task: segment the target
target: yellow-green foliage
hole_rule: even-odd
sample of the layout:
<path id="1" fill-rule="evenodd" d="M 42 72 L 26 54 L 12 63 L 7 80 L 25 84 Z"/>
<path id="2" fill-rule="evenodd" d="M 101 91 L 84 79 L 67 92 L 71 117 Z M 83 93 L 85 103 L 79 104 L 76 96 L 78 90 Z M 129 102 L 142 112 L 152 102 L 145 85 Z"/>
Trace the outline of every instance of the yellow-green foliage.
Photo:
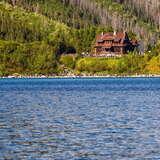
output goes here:
<path id="1" fill-rule="evenodd" d="M 97 72 L 101 72 L 105 71 L 105 73 L 112 74 L 131 74 L 140 73 L 144 73 L 144 68 L 146 65 L 148 58 L 147 60 L 147 56 L 141 56 L 130 54 L 120 58 L 83 58 L 78 61 L 76 65 L 76 69 L 82 72 L 89 72 L 93 73 Z"/>
<path id="2" fill-rule="evenodd" d="M 146 71 L 151 74 L 160 74 L 160 54 L 159 56 L 153 57 L 148 63 L 146 67 Z"/>
<path id="3" fill-rule="evenodd" d="M 11 41 L 0 41 L 0 72 L 5 75 L 8 73 L 40 73 L 47 74 L 56 72 L 56 65 L 55 48 L 51 46 L 44 42 L 21 43 L 19 43 Z"/>
<path id="4" fill-rule="evenodd" d="M 79 60 L 76 65 L 76 69 L 80 71 L 95 72 L 106 71 L 106 70 L 110 71 L 116 68 L 118 60 L 114 59 L 97 58 L 96 58 L 83 58 Z"/>
<path id="5" fill-rule="evenodd" d="M 153 74 L 160 74 L 160 41 L 158 41 L 156 46 L 152 49 L 151 48 L 151 52 L 150 50 L 148 54 L 147 52 L 147 56 L 149 57 L 147 63 L 147 64 L 144 70 L 148 73 Z"/>
<path id="6" fill-rule="evenodd" d="M 1 31 L 0 38 L 8 40 L 14 40 L 22 42 L 28 42 L 39 40 L 37 41 L 50 39 L 53 35 L 56 39 L 58 34 L 58 40 L 62 37 L 60 35 L 59 37 L 60 32 L 64 34 L 64 37 L 61 38 L 67 38 L 68 34 L 70 31 L 69 27 L 63 24 L 56 21 L 51 20 L 44 16 L 31 12 L 27 12 L 21 8 L 15 7 L 14 8 L 10 5 L 5 3 L 0 3 L 0 21 L 1 25 L 0 30 Z"/>
<path id="7" fill-rule="evenodd" d="M 75 65 L 75 57 L 71 55 L 62 55 L 60 59 L 60 63 L 66 67 L 72 69 L 74 69 Z"/>

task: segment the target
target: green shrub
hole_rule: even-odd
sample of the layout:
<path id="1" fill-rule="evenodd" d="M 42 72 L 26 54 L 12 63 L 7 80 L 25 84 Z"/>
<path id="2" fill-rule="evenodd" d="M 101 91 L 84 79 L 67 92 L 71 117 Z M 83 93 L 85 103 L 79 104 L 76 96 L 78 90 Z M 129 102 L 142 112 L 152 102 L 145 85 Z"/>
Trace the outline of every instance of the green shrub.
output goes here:
<path id="1" fill-rule="evenodd" d="M 74 69 L 75 65 L 75 57 L 71 55 L 62 55 L 60 59 L 60 63 L 66 67 L 72 69 Z"/>

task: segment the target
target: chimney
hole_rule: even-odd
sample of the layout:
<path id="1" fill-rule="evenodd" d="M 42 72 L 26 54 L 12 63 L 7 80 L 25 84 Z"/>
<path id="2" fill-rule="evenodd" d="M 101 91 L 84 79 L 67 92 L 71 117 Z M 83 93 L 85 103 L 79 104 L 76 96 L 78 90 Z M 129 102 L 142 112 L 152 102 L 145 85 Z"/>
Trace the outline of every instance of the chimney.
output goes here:
<path id="1" fill-rule="evenodd" d="M 102 36 L 105 34 L 102 32 L 101 35 Z"/>
<path id="2" fill-rule="evenodd" d="M 116 32 L 115 29 L 113 35 L 116 36 Z"/>

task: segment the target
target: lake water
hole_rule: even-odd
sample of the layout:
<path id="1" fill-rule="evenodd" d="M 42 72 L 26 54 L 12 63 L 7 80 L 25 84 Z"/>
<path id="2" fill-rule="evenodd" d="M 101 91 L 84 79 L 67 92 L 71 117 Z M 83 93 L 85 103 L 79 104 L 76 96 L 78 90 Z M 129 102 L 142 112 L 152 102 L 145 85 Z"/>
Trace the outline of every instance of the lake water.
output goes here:
<path id="1" fill-rule="evenodd" d="M 160 160 L 160 78 L 101 78 L 97 79 L 93 78 L 79 79 L 0 79 L 0 160 L 6 159 L 9 160 L 60 160 L 111 160 Z"/>

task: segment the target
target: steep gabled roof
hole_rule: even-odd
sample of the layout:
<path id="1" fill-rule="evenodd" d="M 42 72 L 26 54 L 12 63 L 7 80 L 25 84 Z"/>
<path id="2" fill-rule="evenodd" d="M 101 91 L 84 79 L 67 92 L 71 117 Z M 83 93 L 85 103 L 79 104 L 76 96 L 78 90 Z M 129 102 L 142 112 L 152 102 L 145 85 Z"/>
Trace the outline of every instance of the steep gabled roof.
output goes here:
<path id="1" fill-rule="evenodd" d="M 123 43 L 124 40 L 126 36 L 126 32 L 118 32 L 116 33 L 107 33 L 99 35 L 96 37 L 96 42 L 100 43 L 101 42 L 108 40 L 113 40 L 115 42 L 119 43 Z"/>

